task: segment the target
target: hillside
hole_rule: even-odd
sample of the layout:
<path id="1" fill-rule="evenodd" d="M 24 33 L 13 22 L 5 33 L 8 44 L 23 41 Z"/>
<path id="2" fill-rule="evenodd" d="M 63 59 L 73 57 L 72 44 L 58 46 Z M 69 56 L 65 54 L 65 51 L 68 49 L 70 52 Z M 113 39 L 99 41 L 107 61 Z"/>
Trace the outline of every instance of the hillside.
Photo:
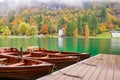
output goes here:
<path id="1" fill-rule="evenodd" d="M 89 1 L 67 2 L 62 0 L 54 1 L 50 1 L 46 2 L 43 0 L 29 0 L 21 1 L 20 3 L 16 1 L 12 0 L 7 0 L 3 2 L 0 2 L 0 11 L 1 9 L 0 16 L 0 31 L 1 35 L 25 35 L 29 36 L 33 35 L 33 36 L 38 34 L 53 35 L 58 35 L 58 31 L 59 29 L 63 29 L 64 34 L 69 37 L 73 36 L 71 37 L 83 36 L 87 37 L 91 36 L 95 36 L 101 34 L 105 32 L 108 32 L 112 30 L 120 30 L 120 3 L 115 1 L 106 1 L 102 2 L 93 0 Z M 74 1 L 72 0 L 71 0 L 69 1 Z"/>

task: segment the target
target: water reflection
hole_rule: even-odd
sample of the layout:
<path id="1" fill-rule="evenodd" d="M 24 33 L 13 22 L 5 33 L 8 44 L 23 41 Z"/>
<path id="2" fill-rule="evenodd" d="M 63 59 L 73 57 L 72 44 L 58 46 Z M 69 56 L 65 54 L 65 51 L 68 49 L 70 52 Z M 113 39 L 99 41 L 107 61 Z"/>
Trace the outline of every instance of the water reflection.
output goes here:
<path id="1" fill-rule="evenodd" d="M 95 55 L 99 53 L 105 53 L 120 54 L 120 38 L 106 39 L 92 39 L 76 38 L 64 38 L 58 37 L 60 38 L 49 37 L 46 37 L 42 38 L 0 38 L 0 47 L 14 47 L 20 49 L 20 47 L 24 47 L 23 48 L 24 51 L 27 47 L 32 46 L 39 46 L 45 48 L 49 50 L 55 50 L 64 51 L 79 52 L 86 52 L 93 53 L 93 55 Z"/>
<path id="2" fill-rule="evenodd" d="M 120 53 L 120 38 L 112 38 L 111 41 L 111 51 L 110 49 L 111 53 L 118 52 Z"/>
<path id="3" fill-rule="evenodd" d="M 58 49 L 61 51 L 63 51 L 63 38 L 62 37 L 58 37 Z"/>
<path id="4" fill-rule="evenodd" d="M 85 39 L 85 45 L 84 49 L 86 50 L 83 51 L 88 52 L 89 48 L 89 39 Z"/>

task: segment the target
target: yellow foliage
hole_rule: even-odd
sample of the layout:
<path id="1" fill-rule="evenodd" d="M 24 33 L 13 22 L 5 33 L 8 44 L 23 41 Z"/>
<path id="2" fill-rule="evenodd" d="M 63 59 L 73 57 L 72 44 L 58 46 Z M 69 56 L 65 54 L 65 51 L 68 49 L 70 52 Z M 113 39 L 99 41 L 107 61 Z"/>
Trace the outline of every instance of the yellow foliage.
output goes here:
<path id="1" fill-rule="evenodd" d="M 101 24 L 100 27 L 100 32 L 104 32 L 106 30 L 106 26 L 103 24 Z"/>
<path id="2" fill-rule="evenodd" d="M 89 38 L 89 28 L 87 24 L 85 27 L 85 38 Z"/>
<path id="3" fill-rule="evenodd" d="M 78 37 L 78 29 L 76 28 L 73 32 L 74 37 Z"/>

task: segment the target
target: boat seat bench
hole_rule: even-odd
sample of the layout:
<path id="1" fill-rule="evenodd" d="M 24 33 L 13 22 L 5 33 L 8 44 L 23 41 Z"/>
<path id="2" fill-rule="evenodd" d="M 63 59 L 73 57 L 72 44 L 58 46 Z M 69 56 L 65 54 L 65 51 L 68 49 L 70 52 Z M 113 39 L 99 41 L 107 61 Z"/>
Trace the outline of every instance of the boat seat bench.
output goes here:
<path id="1" fill-rule="evenodd" d="M 7 60 L 7 58 L 0 58 L 0 62 L 3 61 Z"/>
<path id="2" fill-rule="evenodd" d="M 24 65 L 25 63 L 20 62 L 18 63 L 8 65 L 8 67 L 12 67 L 17 66 Z"/>

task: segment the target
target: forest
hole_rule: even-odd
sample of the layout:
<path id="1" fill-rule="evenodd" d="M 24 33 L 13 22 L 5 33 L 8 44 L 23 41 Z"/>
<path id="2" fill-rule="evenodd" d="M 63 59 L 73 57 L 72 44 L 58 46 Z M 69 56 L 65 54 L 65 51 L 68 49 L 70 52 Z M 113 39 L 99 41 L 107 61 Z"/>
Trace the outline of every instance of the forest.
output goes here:
<path id="1" fill-rule="evenodd" d="M 21 6 L 13 8 L 7 8 L 9 7 L 7 2 L 1 3 L 2 4 L 0 7 L 1 12 L 0 13 L 0 35 L 13 35 L 17 36 L 19 35 L 34 36 L 42 34 L 46 35 L 57 36 L 58 36 L 58 33 L 59 29 L 63 29 L 65 36 L 70 37 L 84 37 L 89 38 L 87 37 L 94 36 L 94 37 L 97 35 L 115 30 L 120 30 L 120 3 L 116 2 L 98 2 L 84 1 L 82 4 L 82 6 L 74 6 L 66 4 L 51 2 L 53 3 L 45 3 L 35 2 L 34 1 L 33 6 Z"/>

